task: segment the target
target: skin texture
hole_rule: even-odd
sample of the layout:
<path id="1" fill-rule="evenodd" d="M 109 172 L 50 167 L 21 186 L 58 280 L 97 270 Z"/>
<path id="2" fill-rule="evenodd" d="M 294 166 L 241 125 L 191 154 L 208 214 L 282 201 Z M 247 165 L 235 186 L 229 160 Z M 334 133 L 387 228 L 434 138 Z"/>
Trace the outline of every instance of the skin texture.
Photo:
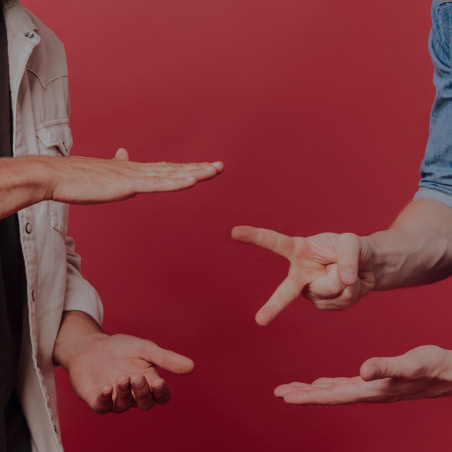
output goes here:
<path id="1" fill-rule="evenodd" d="M 163 348 L 148 340 L 121 334 L 107 335 L 89 315 L 78 311 L 69 311 L 64 313 L 59 333 L 55 345 L 53 356 L 54 361 L 68 371 L 74 391 L 94 411 L 101 414 L 110 412 L 120 413 L 134 407 L 147 411 L 156 404 L 162 405 L 170 401 L 170 391 L 167 383 L 158 375 L 158 368 L 177 374 L 190 374 L 194 368 L 193 360 Z"/>
<path id="2" fill-rule="evenodd" d="M 271 251 L 288 259 L 290 264 L 287 278 L 281 283 L 267 302 L 256 314 L 256 320 L 259 325 L 267 325 L 283 310 L 291 304 L 301 294 L 306 298 L 312 301 L 319 310 L 342 310 L 355 303 L 375 286 L 375 281 L 369 267 L 368 250 L 362 245 L 359 237 L 352 234 L 346 234 L 342 235 L 327 233 L 306 238 L 298 237 L 290 237 L 270 230 L 241 226 L 233 229 L 232 237 L 236 240 L 246 243 L 250 243 Z M 360 271 L 356 270 L 360 260 Z"/>
<path id="3" fill-rule="evenodd" d="M 164 162 L 154 163 L 139 163 L 130 161 L 126 150 L 120 148 L 112 160 L 78 156 L 61 158 L 45 156 L 31 156 L 15 158 L 3 158 L 0 162 L 0 218 L 5 217 L 25 207 L 44 200 L 50 200 L 78 204 L 92 204 L 105 203 L 127 199 L 141 193 L 147 193 L 182 190 L 194 186 L 197 182 L 213 178 L 223 170 L 223 162 L 177 164 Z"/>
<path id="4" fill-rule="evenodd" d="M 371 403 L 384 403 L 427 398 L 434 398 L 452 395 L 452 352 L 432 345 L 417 347 L 401 356 L 388 358 L 372 358 L 366 361 L 361 367 L 359 376 L 348 378 L 319 378 L 311 384 L 297 383 L 284 384 L 277 387 L 274 392 L 275 396 L 282 398 L 286 403 L 306 405 L 332 405 L 358 403 L 362 402 Z"/>
<path id="5" fill-rule="evenodd" d="M 97 413 L 120 413 L 134 407 L 147 411 L 156 404 L 166 404 L 170 398 L 169 386 L 158 374 L 157 367 L 176 374 L 187 374 L 193 371 L 194 363 L 188 358 L 160 347 L 151 341 L 121 334 L 107 335 L 88 314 L 76 311 L 64 312 L 53 352 L 53 360 L 68 371 L 75 393 Z M 126 199 L 141 193 L 179 190 L 191 187 L 199 181 L 213 178 L 223 170 L 222 162 L 208 163 L 174 164 L 164 162 L 158 163 L 142 163 L 130 162 L 127 151 L 119 148 L 113 160 L 78 157 L 61 158 L 38 156 L 9 159 L 3 159 L 0 163 L 0 175 L 4 176 L 0 185 L 0 217 L 6 216 L 24 207 L 40 201 L 49 199 L 76 204 L 90 204 L 110 202 Z"/>
<path id="6" fill-rule="evenodd" d="M 259 325 L 267 325 L 301 295 L 312 302 L 319 310 L 343 310 L 353 305 L 372 290 L 383 290 L 406 286 L 431 283 L 450 276 L 452 272 L 452 209 L 436 201 L 428 199 L 416 199 L 405 207 L 390 228 L 364 237 L 349 233 L 343 234 L 326 233 L 308 237 L 290 237 L 274 231 L 246 226 L 236 226 L 231 233 L 233 239 L 269 250 L 289 260 L 288 276 L 256 314 L 256 320 Z M 301 383 L 291 383 L 277 387 L 274 394 L 293 404 L 344 404 L 360 402 L 389 402 L 452 395 L 451 351 L 432 346 L 423 346 L 410 351 L 404 355 L 392 358 L 373 358 L 365 362 L 361 368 L 360 376 L 352 378 L 320 378 L 311 384 Z"/>

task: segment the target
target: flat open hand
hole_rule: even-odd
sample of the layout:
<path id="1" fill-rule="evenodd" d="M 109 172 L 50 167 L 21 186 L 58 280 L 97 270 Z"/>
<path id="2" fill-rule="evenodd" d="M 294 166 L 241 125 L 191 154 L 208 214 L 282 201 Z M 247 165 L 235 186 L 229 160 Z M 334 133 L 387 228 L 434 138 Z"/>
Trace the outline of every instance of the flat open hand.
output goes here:
<path id="1" fill-rule="evenodd" d="M 383 403 L 426 398 L 434 398 L 452 395 L 452 352 L 432 345 L 415 348 L 401 356 L 386 358 L 372 358 L 366 361 L 361 367 L 360 376 L 349 378 L 320 378 L 311 384 L 299 383 L 284 384 L 276 388 L 274 392 L 276 396 L 291 404 L 332 405 L 366 402 L 371 403 Z"/>
<path id="2" fill-rule="evenodd" d="M 301 294 L 306 298 L 312 301 L 319 310 L 342 310 L 354 304 L 374 287 L 375 281 L 370 268 L 370 256 L 371 252 L 366 241 L 353 234 L 340 234 L 326 233 L 306 238 L 298 237 L 290 237 L 271 230 L 255 228 L 248 226 L 237 226 L 232 231 L 232 238 L 245 243 L 250 243 L 271 251 L 288 259 L 290 263 L 288 276 L 279 286 L 268 301 L 256 314 L 256 320 L 258 324 L 265 325 L 269 323 L 284 309 Z"/>
<path id="3" fill-rule="evenodd" d="M 194 365 L 190 359 L 168 350 L 159 347 L 153 342 L 131 336 L 119 334 L 110 336 L 101 332 L 93 336 L 70 360 L 67 367 L 73 388 L 79 397 L 87 403 L 92 410 L 98 413 L 105 413 L 110 412 L 119 413 L 133 407 L 148 411 L 155 404 L 166 404 L 170 398 L 170 391 L 166 382 L 159 376 L 156 366 L 176 374 L 187 374 L 193 371 Z"/>
<path id="4" fill-rule="evenodd" d="M 193 163 L 179 164 L 163 162 L 155 163 L 140 163 L 130 161 L 126 150 L 120 149 L 113 160 L 78 156 L 62 158 L 40 156 L 41 161 L 51 176 L 51 183 L 47 190 L 45 198 L 68 203 L 85 204 L 105 203 L 129 198 L 139 193 L 174 191 L 188 188 L 200 181 L 212 178 L 221 172 L 223 168 L 222 162 L 207 163 Z M 43 171 L 44 176 L 47 171 Z"/>

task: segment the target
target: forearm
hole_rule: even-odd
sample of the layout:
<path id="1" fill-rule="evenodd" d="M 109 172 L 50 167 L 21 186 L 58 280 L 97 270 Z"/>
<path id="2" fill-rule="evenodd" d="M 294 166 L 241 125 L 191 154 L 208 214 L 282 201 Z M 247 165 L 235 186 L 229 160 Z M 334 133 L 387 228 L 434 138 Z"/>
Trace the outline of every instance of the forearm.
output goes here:
<path id="1" fill-rule="evenodd" d="M 376 281 L 375 290 L 392 289 L 398 287 L 431 283 L 449 276 L 452 272 L 452 209 L 437 201 L 421 198 L 412 201 L 399 215 L 391 227 L 387 230 L 375 233 L 363 238 L 370 250 L 370 266 Z"/>
<path id="2" fill-rule="evenodd" d="M 52 178 L 51 167 L 46 164 L 46 159 L 51 157 L 37 156 L 26 156 L 28 157 L 10 158 L 0 158 L 0 219 L 8 216 L 26 207 L 49 198 L 49 193 L 51 192 Z"/>
<path id="3" fill-rule="evenodd" d="M 45 200 L 53 200 L 67 203 L 84 204 L 95 204 L 111 202 L 129 198 L 139 193 L 147 193 L 182 190 L 193 186 L 199 181 L 210 179 L 219 174 L 224 166 L 221 162 L 208 163 L 206 162 L 182 164 L 164 163 L 139 163 L 129 161 L 127 150 L 119 149 L 114 159 L 104 159 L 84 157 L 71 157 L 59 158 L 47 156 L 32 156 L 0 159 L 0 219 L 30 205 Z"/>
<path id="4" fill-rule="evenodd" d="M 101 328 L 92 317 L 85 313 L 80 311 L 65 311 L 63 315 L 60 327 L 55 344 L 53 352 L 53 359 L 56 364 L 61 366 L 67 370 L 71 359 L 74 356 L 90 342 L 99 338 L 104 338 L 106 335 Z"/>

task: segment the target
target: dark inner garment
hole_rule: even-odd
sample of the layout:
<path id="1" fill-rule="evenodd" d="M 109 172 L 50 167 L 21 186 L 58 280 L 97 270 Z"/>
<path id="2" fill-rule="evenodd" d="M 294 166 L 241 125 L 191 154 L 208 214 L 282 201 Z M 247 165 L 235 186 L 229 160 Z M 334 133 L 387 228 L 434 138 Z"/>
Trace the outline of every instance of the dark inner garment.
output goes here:
<path id="1" fill-rule="evenodd" d="M 30 436 L 26 421 L 14 390 L 20 351 L 22 332 L 22 319 L 23 311 L 26 301 L 26 285 L 25 270 L 20 241 L 17 213 L 0 220 L 0 361 L 1 365 L 0 378 L 0 452 L 30 452 Z M 0 6 L 0 153 L 0 157 L 12 157 L 12 124 L 11 101 L 9 81 L 9 70 L 6 29 L 2 9 Z"/>

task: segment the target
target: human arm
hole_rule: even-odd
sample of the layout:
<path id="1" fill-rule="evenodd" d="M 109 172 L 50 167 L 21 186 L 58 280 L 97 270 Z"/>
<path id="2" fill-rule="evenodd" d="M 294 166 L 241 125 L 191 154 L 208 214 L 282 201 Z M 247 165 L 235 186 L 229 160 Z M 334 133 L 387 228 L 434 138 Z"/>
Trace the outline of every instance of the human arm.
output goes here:
<path id="1" fill-rule="evenodd" d="M 53 361 L 68 371 L 74 390 L 79 397 L 87 403 L 92 410 L 99 413 L 122 412 L 132 407 L 148 410 L 156 403 L 163 404 L 169 402 L 170 394 L 168 385 L 158 374 L 157 367 L 178 374 L 187 374 L 193 371 L 194 365 L 190 359 L 176 353 L 161 348 L 151 341 L 121 334 L 107 335 L 90 316 L 85 313 L 77 311 L 66 311 L 63 316 L 53 352 Z"/>
<path id="2" fill-rule="evenodd" d="M 282 398 L 286 403 L 308 405 L 333 405 L 357 403 L 363 402 L 370 403 L 384 403 L 427 398 L 443 397 L 452 395 L 452 351 L 430 345 L 415 348 L 400 356 L 371 358 L 361 365 L 360 375 L 352 378 L 319 378 L 311 384 L 301 383 L 291 383 L 278 386 L 274 392 L 276 396 Z"/>
<path id="3" fill-rule="evenodd" d="M 305 238 L 299 237 L 290 237 L 270 230 L 241 226 L 234 228 L 231 235 L 234 239 L 270 250 L 288 259 L 290 263 L 288 276 L 256 315 L 256 321 L 262 325 L 268 324 L 284 309 L 301 294 L 314 303 L 316 307 L 322 310 L 342 310 L 354 304 L 361 298 L 372 290 L 382 290 L 405 286 L 430 283 L 449 276 L 452 270 L 452 208 L 434 200 L 423 198 L 412 200 L 399 215 L 391 227 L 386 230 L 362 237 L 352 234 L 338 234 L 326 233 Z"/>
<path id="4" fill-rule="evenodd" d="M 144 193 L 179 190 L 191 187 L 199 181 L 211 178 L 223 170 L 222 162 L 208 163 L 174 164 L 165 162 L 155 163 L 139 163 L 129 161 L 127 151 L 120 149 L 117 154 L 117 158 L 111 160 L 76 156 L 72 157 L 59 158 L 42 155 L 0 159 L 0 219 L 39 201 L 50 200 L 79 204 L 90 204 L 111 202 L 132 197 L 139 193 Z"/>

